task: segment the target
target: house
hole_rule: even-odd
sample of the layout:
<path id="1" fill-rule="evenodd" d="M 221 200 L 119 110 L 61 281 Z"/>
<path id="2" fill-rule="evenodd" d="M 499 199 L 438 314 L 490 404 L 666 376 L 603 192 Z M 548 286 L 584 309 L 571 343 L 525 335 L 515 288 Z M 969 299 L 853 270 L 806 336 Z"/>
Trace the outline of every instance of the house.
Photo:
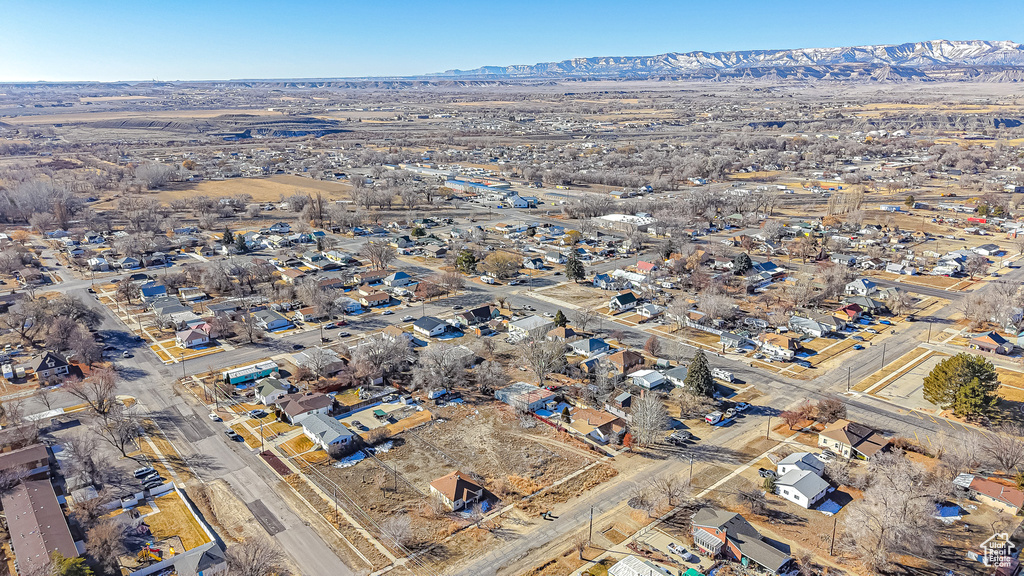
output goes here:
<path id="1" fill-rule="evenodd" d="M 996 244 L 989 243 L 981 245 L 972 249 L 973 253 L 988 257 L 996 255 L 1002 251 Z"/>
<path id="2" fill-rule="evenodd" d="M 619 442 L 625 432 L 626 425 L 623 419 L 618 416 L 602 411 L 586 408 L 576 407 L 571 413 L 572 428 L 602 445 L 612 441 Z"/>
<path id="3" fill-rule="evenodd" d="M 844 265 L 850 267 L 855 266 L 857 262 L 857 257 L 852 255 L 844 254 L 837 254 L 839 253 L 830 255 L 830 261 L 837 264 Z"/>
<path id="4" fill-rule="evenodd" d="M 546 340 L 558 340 L 566 342 L 579 338 L 581 336 L 574 330 L 568 326 L 557 327 L 549 331 L 546 335 Z"/>
<path id="5" fill-rule="evenodd" d="M 119 268 L 127 270 L 131 269 L 135 269 L 139 267 L 140 263 L 138 259 L 131 257 L 127 257 L 127 256 L 115 261 L 115 266 Z"/>
<path id="6" fill-rule="evenodd" d="M 523 267 L 528 269 L 539 270 L 544 270 L 546 266 L 544 259 L 538 258 L 523 258 Z"/>
<path id="7" fill-rule="evenodd" d="M 789 328 L 795 332 L 818 338 L 831 331 L 827 327 L 815 320 L 798 316 L 791 316 L 789 323 Z"/>
<path id="8" fill-rule="evenodd" d="M 1013 351 L 1014 345 L 994 331 L 991 331 L 972 338 L 969 342 L 969 347 L 987 352 L 1005 355 Z"/>
<path id="9" fill-rule="evenodd" d="M 593 281 L 593 286 L 603 290 L 615 290 L 619 288 L 619 282 L 607 274 L 596 274 Z"/>
<path id="10" fill-rule="evenodd" d="M 840 308 L 834 312 L 835 316 L 847 323 L 856 321 L 861 316 L 863 309 L 858 304 L 850 303 Z"/>
<path id="11" fill-rule="evenodd" d="M 176 344 L 179 348 L 186 349 L 196 348 L 210 342 L 209 334 L 202 330 L 194 329 L 187 329 L 176 332 L 175 339 Z"/>
<path id="12" fill-rule="evenodd" d="M 857 306 L 859 309 L 857 318 L 861 313 L 876 314 L 885 312 L 888 309 L 884 302 L 868 297 L 856 296 L 852 296 L 845 299 L 847 306 Z"/>
<path id="13" fill-rule="evenodd" d="M 638 297 L 631 291 L 625 291 L 618 294 L 610 300 L 608 306 L 610 312 L 620 312 L 635 309 L 638 303 Z"/>
<path id="14" fill-rule="evenodd" d="M 333 375 L 344 368 L 345 363 L 337 352 L 329 348 L 321 347 L 312 347 L 291 356 L 292 363 L 298 367 L 308 368 L 316 377 Z"/>
<path id="15" fill-rule="evenodd" d="M 509 333 L 513 336 L 519 338 L 526 338 L 543 339 L 550 330 L 554 327 L 554 323 L 548 319 L 534 315 L 531 315 L 524 318 L 508 323 L 508 327 Z"/>
<path id="16" fill-rule="evenodd" d="M 29 446 L 0 454 L 0 472 L 21 478 L 45 474 L 49 469 L 49 452 L 44 444 L 34 444 Z"/>
<path id="17" fill-rule="evenodd" d="M 298 269 L 293 268 L 289 268 L 281 271 L 281 276 L 284 281 L 289 284 L 296 284 L 300 280 L 305 277 L 305 273 Z"/>
<path id="18" fill-rule="evenodd" d="M 291 321 L 281 314 L 273 310 L 266 309 L 253 312 L 252 315 L 256 321 L 257 326 L 264 330 L 273 331 L 292 327 Z"/>
<path id="19" fill-rule="evenodd" d="M 412 277 L 404 271 L 397 271 L 385 277 L 383 281 L 386 286 L 394 287 L 406 286 L 412 282 Z"/>
<path id="20" fill-rule="evenodd" d="M 671 576 L 672 573 L 662 568 L 650 561 L 634 556 L 630 555 L 625 557 L 617 562 L 606 571 L 609 576 Z"/>
<path id="21" fill-rule="evenodd" d="M 799 342 L 792 338 L 782 334 L 766 333 L 760 336 L 762 350 L 768 355 L 786 360 L 792 360 L 795 356 L 795 352 L 799 347 Z"/>
<path id="22" fill-rule="evenodd" d="M 205 299 L 207 296 L 200 287 L 183 287 L 178 290 L 179 296 L 185 303 L 199 301 Z"/>
<path id="23" fill-rule="evenodd" d="M 267 231 L 276 234 L 286 234 L 290 233 L 291 229 L 290 223 L 282 222 L 277 222 L 268 228 Z"/>
<path id="24" fill-rule="evenodd" d="M 890 447 L 889 441 L 878 433 L 866 426 L 843 419 L 840 419 L 824 428 L 819 434 L 818 446 L 832 451 L 845 458 L 855 458 L 869 459 L 875 455 L 886 450 Z"/>
<path id="25" fill-rule="evenodd" d="M 636 308 L 641 317 L 647 319 L 652 319 L 664 313 L 665 309 L 664 307 L 651 303 L 646 303 Z"/>
<path id="26" fill-rule="evenodd" d="M 631 421 L 631 415 L 632 395 L 627 391 L 618 394 L 606 401 L 604 405 L 604 410 L 621 418 L 628 422 Z"/>
<path id="27" fill-rule="evenodd" d="M 154 283 L 151 283 L 140 286 L 140 296 L 143 302 L 149 303 L 156 299 L 167 295 L 167 290 L 165 286 Z"/>
<path id="28" fill-rule="evenodd" d="M 565 255 L 560 252 L 554 251 L 548 251 L 545 255 L 545 261 L 552 264 L 564 264 L 567 259 Z"/>
<path id="29" fill-rule="evenodd" d="M 496 306 L 492 305 L 485 305 L 457 314 L 456 319 L 461 326 L 471 326 L 485 323 L 500 316 L 500 312 Z"/>
<path id="30" fill-rule="evenodd" d="M 606 353 L 610 350 L 610 346 L 603 340 L 599 338 L 587 338 L 568 343 L 574 354 L 587 358 L 591 358 L 600 354 Z"/>
<path id="31" fill-rule="evenodd" d="M 632 369 L 642 364 L 644 356 L 640 353 L 632 350 L 623 350 L 607 356 L 607 360 L 616 370 L 618 374 L 625 375 L 630 373 Z"/>
<path id="32" fill-rule="evenodd" d="M 226 384 L 237 385 L 242 384 L 271 376 L 275 372 L 279 372 L 279 368 L 275 361 L 265 361 L 225 371 L 220 374 L 222 379 Z"/>
<path id="33" fill-rule="evenodd" d="M 437 245 L 428 245 L 423 247 L 423 252 L 425 256 L 436 258 L 440 258 L 446 255 L 448 251 L 446 247 Z"/>
<path id="34" fill-rule="evenodd" d="M 413 335 L 410 333 L 403 330 L 397 326 L 393 325 L 389 325 L 381 331 L 382 336 L 392 341 L 396 341 L 400 338 L 409 344 L 413 339 Z"/>
<path id="35" fill-rule="evenodd" d="M 638 370 L 631 373 L 630 376 L 634 385 L 647 390 L 652 390 L 668 383 L 668 381 L 663 374 L 655 370 Z"/>
<path id="36" fill-rule="evenodd" d="M 46 574 L 52 553 L 57 552 L 67 558 L 77 558 L 79 553 L 53 486 L 48 479 L 35 480 L 24 480 L 0 496 L 0 500 L 4 513 L 11 545 L 20 574 Z"/>
<path id="37" fill-rule="evenodd" d="M 268 407 L 273 404 L 282 397 L 293 392 L 294 388 L 285 380 L 277 378 L 269 377 L 257 381 L 255 385 L 255 398 Z"/>
<path id="38" fill-rule="evenodd" d="M 657 270 L 658 266 L 653 263 L 645 261 L 639 261 L 636 266 L 637 271 L 643 274 L 649 274 Z"/>
<path id="39" fill-rule="evenodd" d="M 979 477 L 969 474 L 960 474 L 952 483 L 966 489 L 970 492 L 974 499 L 987 505 L 1014 515 L 1018 514 L 1024 505 L 1024 493 L 1015 487 L 997 480 Z"/>
<path id="40" fill-rule="evenodd" d="M 415 242 L 407 236 L 400 236 L 390 240 L 390 245 L 396 248 L 401 249 L 407 248 L 415 246 Z"/>
<path id="41" fill-rule="evenodd" d="M 321 320 L 330 317 L 326 314 L 318 313 L 315 307 L 303 307 L 295 312 L 294 317 L 297 321 L 310 322 Z"/>
<path id="42" fill-rule="evenodd" d="M 350 431 L 338 420 L 320 412 L 313 412 L 301 420 L 304 435 L 319 447 L 329 452 L 333 446 L 344 446 L 350 444 L 355 438 L 354 434 Z"/>
<path id="43" fill-rule="evenodd" d="M 439 336 L 446 331 L 448 324 L 438 318 L 429 316 L 424 316 L 415 321 L 413 325 L 413 331 L 427 337 L 434 337 Z"/>
<path id="44" fill-rule="evenodd" d="M 859 278 L 845 285 L 845 293 L 849 295 L 868 296 L 878 291 L 877 286 L 874 282 L 863 278 Z"/>
<path id="45" fill-rule="evenodd" d="M 787 573 L 795 564 L 788 550 L 780 550 L 772 542 L 764 540 L 760 533 L 740 515 L 705 506 L 694 514 L 691 520 L 691 533 L 696 547 L 704 554 L 713 558 L 722 558 L 748 565 L 752 563 L 773 574 Z"/>
<path id="46" fill-rule="evenodd" d="M 97 257 L 89 258 L 87 261 L 88 268 L 92 271 L 106 271 L 110 269 L 110 265 L 104 257 L 98 256 Z"/>
<path id="47" fill-rule="evenodd" d="M 40 381 L 44 381 L 55 377 L 69 374 L 70 368 L 68 363 L 63 357 L 59 356 L 53 352 L 46 351 L 35 366 L 35 373 Z"/>
<path id="48" fill-rule="evenodd" d="M 776 479 L 776 494 L 808 510 L 827 494 L 830 485 L 817 474 L 809 470 L 794 469 L 782 475 Z"/>
<path id="49" fill-rule="evenodd" d="M 674 385 L 683 388 L 688 370 L 686 366 L 681 365 L 670 369 L 664 372 L 665 378 Z"/>
<path id="50" fill-rule="evenodd" d="M 430 483 L 430 491 L 431 495 L 440 499 L 450 510 L 455 511 L 459 510 L 470 504 L 483 500 L 484 489 L 466 474 L 457 470 Z"/>
<path id="51" fill-rule="evenodd" d="M 298 424 L 311 414 L 328 414 L 334 406 L 334 397 L 318 392 L 306 392 L 287 394 L 282 396 L 276 400 L 275 404 L 289 423 Z"/>
<path id="52" fill-rule="evenodd" d="M 777 473 L 780 477 L 792 471 L 809 471 L 820 476 L 823 472 L 826 464 L 815 454 L 807 452 L 798 452 L 788 455 L 777 463 Z"/>
<path id="53" fill-rule="evenodd" d="M 388 304 L 392 298 L 387 293 L 378 291 L 365 295 L 359 297 L 359 303 L 365 307 L 373 307 Z"/>
<path id="54" fill-rule="evenodd" d="M 390 275 L 393 272 L 386 270 L 372 270 L 368 271 L 365 271 L 355 274 L 353 278 L 356 283 L 364 283 L 372 285 L 382 283 L 384 278 Z"/>
<path id="55" fill-rule="evenodd" d="M 555 398 L 555 394 L 553 392 L 525 382 L 516 382 L 495 392 L 495 398 L 500 401 L 519 410 L 533 412 L 542 408 L 549 402 Z"/>

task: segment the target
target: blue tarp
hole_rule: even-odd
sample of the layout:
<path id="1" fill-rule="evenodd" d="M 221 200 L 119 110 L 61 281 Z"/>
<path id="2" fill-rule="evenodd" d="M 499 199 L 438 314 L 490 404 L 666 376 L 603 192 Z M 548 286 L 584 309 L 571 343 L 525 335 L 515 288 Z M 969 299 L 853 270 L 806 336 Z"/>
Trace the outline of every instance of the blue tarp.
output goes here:
<path id="1" fill-rule="evenodd" d="M 819 511 L 827 515 L 833 515 L 839 512 L 843 507 L 830 499 L 828 499 L 819 504 L 817 508 Z"/>

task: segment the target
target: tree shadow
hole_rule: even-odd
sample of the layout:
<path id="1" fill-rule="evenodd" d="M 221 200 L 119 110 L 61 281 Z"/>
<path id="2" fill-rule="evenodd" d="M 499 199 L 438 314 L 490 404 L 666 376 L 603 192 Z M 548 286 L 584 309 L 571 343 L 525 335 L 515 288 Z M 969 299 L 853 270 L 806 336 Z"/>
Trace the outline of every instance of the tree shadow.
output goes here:
<path id="1" fill-rule="evenodd" d="M 135 381 L 146 378 L 151 376 L 148 372 L 139 368 L 118 364 L 114 365 L 119 378 L 126 381 Z"/>

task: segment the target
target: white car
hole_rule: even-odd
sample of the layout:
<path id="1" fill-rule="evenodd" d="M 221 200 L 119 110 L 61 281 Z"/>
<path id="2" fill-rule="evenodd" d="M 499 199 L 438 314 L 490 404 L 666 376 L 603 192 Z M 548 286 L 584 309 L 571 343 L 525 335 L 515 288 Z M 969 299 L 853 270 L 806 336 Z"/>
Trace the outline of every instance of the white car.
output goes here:
<path id="1" fill-rule="evenodd" d="M 220 416 L 215 413 L 210 413 L 209 416 L 210 419 L 215 422 L 219 422 L 222 420 Z"/>
<path id="2" fill-rule="evenodd" d="M 402 319 L 403 322 L 409 322 L 414 321 L 414 317 L 410 315 L 406 315 L 408 316 L 404 316 Z"/>
<path id="3" fill-rule="evenodd" d="M 750 408 L 749 404 L 744 402 L 740 402 L 734 406 L 734 409 L 738 412 L 743 412 Z"/>
<path id="4" fill-rule="evenodd" d="M 392 315 L 394 311 L 390 310 L 383 310 L 385 311 L 381 312 L 381 315 Z"/>
<path id="5" fill-rule="evenodd" d="M 821 460 L 827 462 L 835 459 L 836 456 L 835 453 L 830 450 L 824 450 L 820 453 L 819 457 Z"/>

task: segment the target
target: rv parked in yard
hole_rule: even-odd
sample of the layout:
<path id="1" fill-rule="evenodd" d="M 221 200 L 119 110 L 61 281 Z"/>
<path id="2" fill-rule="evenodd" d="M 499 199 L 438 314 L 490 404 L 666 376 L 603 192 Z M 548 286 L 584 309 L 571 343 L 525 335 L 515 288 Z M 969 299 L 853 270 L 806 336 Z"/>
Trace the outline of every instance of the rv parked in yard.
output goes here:
<path id="1" fill-rule="evenodd" d="M 726 381 L 732 383 L 735 379 L 732 373 L 719 368 L 713 368 L 711 371 L 712 376 Z"/>

